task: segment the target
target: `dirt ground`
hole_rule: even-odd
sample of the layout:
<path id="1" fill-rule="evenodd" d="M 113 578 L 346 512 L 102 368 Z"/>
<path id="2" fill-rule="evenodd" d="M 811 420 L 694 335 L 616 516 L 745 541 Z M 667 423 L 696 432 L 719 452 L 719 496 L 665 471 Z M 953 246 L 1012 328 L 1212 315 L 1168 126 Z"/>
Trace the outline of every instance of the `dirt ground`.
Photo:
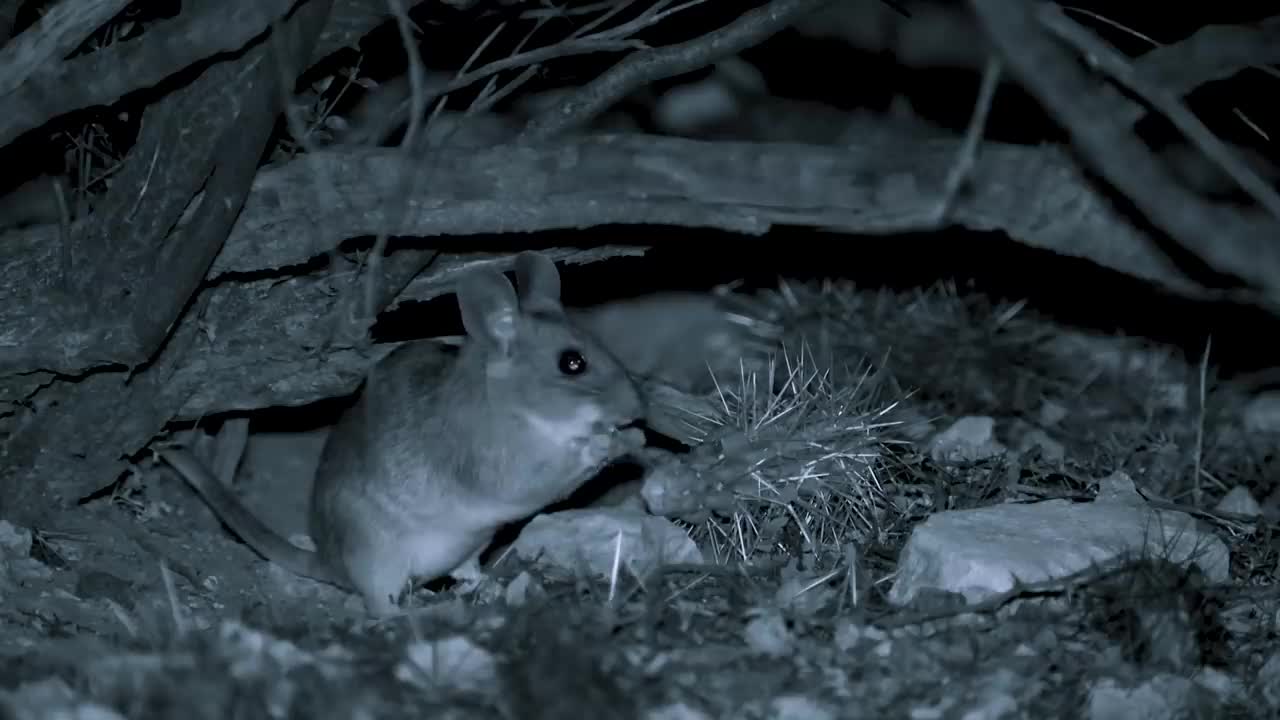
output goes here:
<path id="1" fill-rule="evenodd" d="M 1277 440 L 1239 429 L 1249 392 L 1216 385 L 1205 403 L 1170 402 L 1171 389 L 1196 397 L 1197 367 L 1164 347 L 1064 330 L 1027 312 L 1012 319 L 999 308 L 947 293 L 887 305 L 884 294 L 816 287 L 805 290 L 798 326 L 826 328 L 813 356 L 893 358 L 870 374 L 835 376 L 777 421 L 793 438 L 748 424 L 742 462 L 764 444 L 808 468 L 836 442 L 816 429 L 836 415 L 924 419 L 868 432 L 876 460 L 829 481 L 817 497 L 785 497 L 735 490 L 730 510 L 682 522 L 708 562 L 668 566 L 641 577 L 598 578 L 503 556 L 485 593 L 460 594 L 446 584 L 418 590 L 404 616 L 371 622 L 353 595 L 275 568 L 236 539 L 165 465 L 145 464 L 111 496 L 33 530 L 0 523 L 0 647 L 8 717 L 51 717 L 52 708 L 96 708 L 99 717 L 392 717 L 431 712 L 436 717 L 546 718 L 576 716 L 623 718 L 1119 717 L 1115 712 L 1187 713 L 1187 717 L 1265 717 L 1280 707 L 1280 657 L 1276 653 L 1278 527 L 1265 500 L 1276 492 Z M 886 601 L 900 549 L 914 526 L 934 512 L 992 505 L 1011 499 L 1091 496 L 1098 478 L 1121 469 L 1149 494 L 1191 508 L 1193 467 L 1212 479 L 1195 509 L 1231 549 L 1232 581 L 1215 587 L 1187 568 L 1146 561 L 982 608 L 966 608 L 952 596 L 925 596 L 902 608 Z M 287 536 L 304 532 L 306 487 L 324 437 L 324 428 L 254 434 L 236 481 L 248 505 Z M 1006 446 L 1048 405 L 1064 418 L 1047 432 L 1064 451 L 1051 461 L 1032 452 L 942 463 L 922 451 L 928 435 L 962 416 L 990 416 Z M 1262 501 L 1261 516 L 1247 523 L 1212 508 L 1235 487 Z M 746 418 L 745 386 L 719 389 L 722 427 Z M 722 439 L 708 467 L 725 467 L 729 444 Z"/>

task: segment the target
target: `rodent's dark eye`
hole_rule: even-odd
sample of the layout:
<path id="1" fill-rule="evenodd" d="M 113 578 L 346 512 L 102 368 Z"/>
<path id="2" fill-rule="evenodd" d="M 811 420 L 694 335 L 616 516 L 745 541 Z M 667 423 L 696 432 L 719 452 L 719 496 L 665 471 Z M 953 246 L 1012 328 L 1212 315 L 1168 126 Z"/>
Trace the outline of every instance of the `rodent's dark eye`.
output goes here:
<path id="1" fill-rule="evenodd" d="M 587 361 L 579 351 L 570 349 L 562 351 L 559 357 L 559 369 L 563 374 L 573 376 L 579 375 L 585 372 L 587 368 Z"/>

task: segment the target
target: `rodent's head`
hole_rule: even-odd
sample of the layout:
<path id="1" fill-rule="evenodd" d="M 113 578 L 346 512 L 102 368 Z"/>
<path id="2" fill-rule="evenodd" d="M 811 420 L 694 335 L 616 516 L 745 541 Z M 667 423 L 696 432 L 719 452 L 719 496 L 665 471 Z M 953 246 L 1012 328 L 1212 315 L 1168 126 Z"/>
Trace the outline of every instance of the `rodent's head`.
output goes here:
<path id="1" fill-rule="evenodd" d="M 490 270 L 473 272 L 459 282 L 457 294 L 472 356 L 482 363 L 489 396 L 515 413 L 536 420 L 543 428 L 562 428 L 567 435 L 583 435 L 588 429 L 579 425 L 595 415 L 595 425 L 610 427 L 626 425 L 642 418 L 646 410 L 635 382 L 614 355 L 589 332 L 570 321 L 560 301 L 560 278 L 554 263 L 543 254 L 527 251 L 517 256 L 515 266 L 519 296 L 504 275 Z"/>

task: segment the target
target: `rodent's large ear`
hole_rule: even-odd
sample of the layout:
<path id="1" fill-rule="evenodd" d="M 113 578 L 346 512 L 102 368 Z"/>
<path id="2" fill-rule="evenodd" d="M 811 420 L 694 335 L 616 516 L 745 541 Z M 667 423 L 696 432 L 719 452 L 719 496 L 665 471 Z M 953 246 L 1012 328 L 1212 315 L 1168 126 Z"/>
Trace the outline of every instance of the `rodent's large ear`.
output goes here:
<path id="1" fill-rule="evenodd" d="M 456 291 L 464 327 L 473 340 L 490 344 L 504 354 L 509 354 L 516 335 L 517 298 L 514 290 L 505 276 L 488 269 L 472 271 L 459 280 Z"/>
<path id="2" fill-rule="evenodd" d="M 534 251 L 523 251 L 516 257 L 515 268 L 521 306 L 524 311 L 539 310 L 558 311 L 562 310 L 560 299 L 561 291 L 560 277 L 555 263 L 544 254 Z"/>

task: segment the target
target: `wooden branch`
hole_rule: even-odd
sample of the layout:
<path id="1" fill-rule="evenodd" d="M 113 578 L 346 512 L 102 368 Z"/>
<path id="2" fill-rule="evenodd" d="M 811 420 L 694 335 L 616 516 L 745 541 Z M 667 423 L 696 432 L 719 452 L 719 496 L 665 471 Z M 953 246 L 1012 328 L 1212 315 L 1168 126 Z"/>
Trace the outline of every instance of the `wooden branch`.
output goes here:
<path id="1" fill-rule="evenodd" d="M 747 12 L 725 27 L 684 43 L 631 53 L 597 78 L 572 93 L 561 103 L 551 106 L 530 121 L 521 135 L 521 140 L 527 142 L 546 139 L 584 127 L 593 119 L 639 88 L 659 80 L 699 69 L 761 43 L 790 25 L 799 18 L 824 6 L 832 0 L 773 0 L 764 6 Z"/>
<path id="2" fill-rule="evenodd" d="M 435 149 L 427 160 L 392 150 L 347 149 L 317 152 L 261 171 L 226 243 L 212 265 L 210 279 L 247 273 L 290 273 L 351 237 L 382 234 L 425 237 L 531 231 L 637 223 L 718 228 L 758 236 L 777 223 L 818 227 L 862 235 L 931 229 L 932 213 L 958 147 L 956 139 L 894 141 L 887 132 L 835 153 L 830 146 L 781 143 L 710 142 L 637 135 L 585 137 L 562 143 Z M 974 161 L 969 191 L 958 196 L 951 217 L 956 224 L 976 230 L 1003 230 L 1022 243 L 1093 261 L 1193 297 L 1207 297 L 1205 290 L 1170 261 L 1151 238 L 1130 224 L 1060 150 L 987 143 Z M 108 335 L 85 337 L 85 330 L 69 330 L 49 291 L 49 267 L 56 267 L 56 230 L 38 228 L 6 235 L 11 254 L 0 268 L 0 359 L 0 371 L 6 374 L 51 367 L 73 374 L 116 352 Z M 406 203 L 402 173 L 418 173 L 413 186 L 425 189 Z M 21 386 L 0 386 L 0 400 L 21 400 Z"/>
<path id="3" fill-rule="evenodd" d="M 228 3 L 215 0 L 204 0 L 196 3 L 184 3 L 184 12 L 174 19 L 158 24 L 139 38 L 114 44 L 94 52 L 61 63 L 49 64 L 27 77 L 25 82 L 0 96 L 5 112 L 0 114 L 0 146 L 6 145 L 23 133 L 65 113 L 96 105 L 110 105 L 131 91 L 152 86 L 197 62 L 216 54 L 240 49 L 289 11 L 295 0 L 262 0 Z M 301 0 L 305 4 L 317 0 Z"/>
<path id="4" fill-rule="evenodd" d="M 1280 195 L 1208 129 L 1184 104 L 1177 93 L 1149 79 L 1149 73 L 1140 71 L 1121 53 L 1107 44 L 1093 32 L 1071 20 L 1055 5 L 1045 5 L 1038 16 L 1042 23 L 1062 40 L 1070 44 L 1081 54 L 1089 58 L 1092 65 L 1104 72 L 1152 105 L 1190 141 L 1276 219 L 1280 219 Z"/>
<path id="5" fill-rule="evenodd" d="M 1064 125 L 1077 149 L 1091 168 L 1132 201 L 1150 222 L 1211 270 L 1234 278 L 1275 302 L 1280 296 L 1280 230 L 1275 223 L 1206 202 L 1176 182 L 1134 133 L 1125 118 L 1126 100 L 1084 73 L 1063 47 L 1052 40 L 1035 17 L 1041 3 L 1026 3 L 1019 0 L 969 0 L 1012 74 Z"/>
<path id="6" fill-rule="evenodd" d="M 154 85 L 212 55 L 241 49 L 300 3 L 296 0 L 235 3 L 229 11 L 225 2 L 187 3 L 181 17 L 158 24 L 141 37 L 99 49 L 93 53 L 67 61 L 60 60 L 76 43 L 116 15 L 128 2 L 124 0 L 63 0 L 45 18 L 0 49 L 0 96 L 8 112 L 0 115 L 0 146 L 62 114 L 94 105 L 107 105 L 136 90 Z M 360 39 L 391 16 L 385 0 L 337 0 L 307 66 L 339 49 L 356 45 Z M 0 45 L 5 38 L 13 15 L 21 3 L 0 2 Z"/>
<path id="7" fill-rule="evenodd" d="M 313 0 L 269 42 L 264 42 L 237 61 L 213 65 L 189 86 L 166 97 L 146 111 L 141 134 L 93 217 L 75 226 L 68 248 L 60 248 L 53 286 L 64 291 L 42 297 L 46 321 L 57 320 L 62 339 L 73 340 L 84 353 L 79 370 L 106 364 L 138 365 L 148 360 L 206 274 L 241 207 L 274 124 L 283 96 L 276 60 L 282 53 L 292 68 L 306 59 L 323 22 L 328 0 Z M 202 188 L 201 199 L 184 226 L 169 234 Z M 51 364 L 44 369 L 67 370 L 66 366 Z"/>
<path id="8" fill-rule="evenodd" d="M 851 46 L 871 52 L 891 52 L 897 61 L 909 67 L 956 67 L 979 70 L 990 52 L 972 13 L 959 5 L 927 3 L 912 7 L 910 17 L 881 0 L 858 0 L 832 4 L 796 23 L 796 30 L 812 37 L 839 37 Z M 1229 77 L 1246 68 L 1280 64 L 1280 17 L 1265 20 L 1256 26 L 1230 25 L 1208 25 L 1182 40 L 1150 50 L 1134 60 L 1135 66 L 1146 81 L 1181 96 L 1205 83 Z M 1127 107 L 1124 123 L 1134 124 L 1148 114 L 1144 105 L 1132 104 Z M 965 37 L 968 43 L 945 42 L 945 38 Z"/>
<path id="9" fill-rule="evenodd" d="M 84 302 L 75 293 L 35 290 L 39 304 L 16 311 L 46 314 L 32 318 L 37 322 L 63 321 L 56 331 L 68 344 L 54 361 L 65 360 L 75 342 L 93 358 L 129 355 L 148 360 L 198 287 L 235 218 L 257 167 L 284 95 L 278 82 L 282 76 L 290 80 L 310 55 L 328 12 L 330 0 L 312 0 L 273 34 L 273 38 L 232 61 L 211 67 L 187 89 L 170 96 L 152 109 L 140 139 L 97 216 L 80 225 L 71 256 L 78 268 L 56 265 L 43 276 L 56 278 L 55 289 L 63 289 L 70 281 L 66 271 L 88 272 L 89 282 L 74 279 L 93 300 Z M 77 383 L 59 383 L 44 390 L 43 398 L 57 397 L 58 410 L 28 417 L 3 443 L 6 465 L 0 469 L 0 505 L 16 503 L 28 509 L 52 506 L 68 486 L 74 487 L 80 459 L 92 458 L 98 468 L 118 464 L 121 451 L 135 449 L 128 439 L 154 435 L 181 402 L 167 395 L 177 353 L 168 353 L 141 372 L 94 371 Z M 203 181 L 206 190 L 189 223 L 170 235 L 168 231 Z M 193 322 L 169 342 L 179 348 L 199 337 Z M 195 125 L 198 129 L 184 142 L 175 141 Z M 26 331 L 41 329 L 24 323 Z"/>
<path id="10" fill-rule="evenodd" d="M 0 117 L 0 147 L 22 133 L 64 113 L 98 104 L 110 104 L 132 91 L 151 86 L 212 55 L 242 48 L 300 3 L 296 0 L 276 0 L 272 3 L 241 3 L 228 12 L 226 2 L 188 3 L 180 17 L 157 25 L 142 37 L 103 48 L 91 54 L 63 62 L 61 58 L 83 38 L 109 20 L 128 4 L 127 0 L 63 0 L 35 25 L 6 45 L 8 30 L 21 2 L 0 1 L 0 96 L 9 112 Z M 386 0 L 336 0 L 307 66 L 345 47 L 355 47 L 361 38 L 391 17 Z M 416 0 L 410 7 L 428 0 Z"/>
<path id="11" fill-rule="evenodd" d="M 1259 67 L 1280 63 L 1280 15 L 1268 19 L 1255 26 L 1213 25 L 1204 27 L 1179 42 L 1156 48 L 1142 55 L 1134 62 L 1145 81 L 1180 95 L 1185 94 L 1205 83 L 1228 78 L 1246 68 Z M 1140 113 L 1143 109 L 1135 105 Z"/>
<path id="12" fill-rule="evenodd" d="M 47 11 L 33 26 L 0 48 L 0 68 L 6 68 L 0 79 L 0 96 L 10 93 L 38 70 L 57 62 L 75 49 L 89 35 L 120 12 L 129 4 L 129 0 L 61 0 Z"/>
<path id="13" fill-rule="evenodd" d="M 226 246 L 214 263 L 212 275 L 259 272 L 303 264 L 348 237 L 383 233 L 413 236 L 464 235 L 638 223 L 706 227 L 759 235 L 778 223 L 823 227 L 855 234 L 891 233 L 929 229 L 931 210 L 959 144 L 951 137 L 923 142 L 917 137 L 894 138 L 884 131 L 865 144 L 834 151 L 830 146 L 783 143 L 711 142 L 638 135 L 598 135 L 561 143 L 497 146 L 486 149 L 440 148 L 427 163 L 389 151 L 326 151 L 263 171 Z M 1101 197 L 1062 151 L 988 142 L 975 161 L 970 180 L 973 188 L 956 200 L 955 222 L 977 230 L 1001 229 L 1028 244 L 1079 257 L 1192 294 L 1199 290 Z M 427 189 L 400 226 L 401 186 L 392 181 L 407 163 L 426 176 L 415 184 Z M 326 177 L 329 195 L 316 196 L 313 177 Z"/>

